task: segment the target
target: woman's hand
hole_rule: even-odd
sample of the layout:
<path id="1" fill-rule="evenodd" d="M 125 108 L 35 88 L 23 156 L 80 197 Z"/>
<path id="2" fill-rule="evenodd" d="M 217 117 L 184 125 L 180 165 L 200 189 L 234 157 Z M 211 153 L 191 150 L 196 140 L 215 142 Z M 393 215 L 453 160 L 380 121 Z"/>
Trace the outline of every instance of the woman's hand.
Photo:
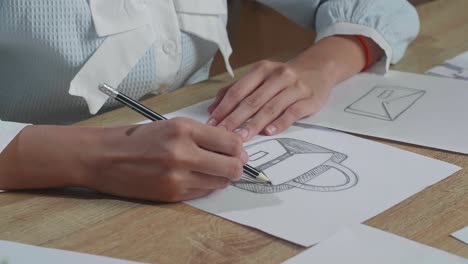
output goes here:
<path id="1" fill-rule="evenodd" d="M 314 113 L 318 111 L 326 101 L 333 84 L 327 77 L 327 73 L 320 70 L 312 69 L 304 73 L 292 64 L 268 61 L 261 61 L 253 66 L 250 72 L 240 80 L 232 85 L 221 90 L 214 102 L 208 109 L 211 115 L 208 124 L 223 127 L 230 131 L 237 129 L 245 122 L 250 119 L 248 123 L 237 132 L 246 141 L 263 131 L 266 135 L 273 135 L 283 131 L 299 119 Z"/>
<path id="2" fill-rule="evenodd" d="M 268 61 L 256 63 L 248 74 L 232 85 L 220 90 L 214 102 L 208 109 L 211 116 L 208 121 L 208 125 L 223 127 L 230 131 L 237 130 L 245 142 L 263 131 L 267 135 L 272 135 L 282 132 L 299 119 L 317 112 L 321 109 L 326 102 L 331 90 L 335 85 L 361 71 L 366 63 L 366 53 L 358 39 L 354 36 L 332 36 L 323 39 L 297 56 L 294 60 L 288 63 L 283 63 Z M 365 39 L 369 47 L 371 64 L 383 57 L 383 52 L 378 45 L 369 39 Z M 245 127 L 238 130 L 245 122 Z"/>
<path id="3" fill-rule="evenodd" d="M 189 119 L 177 118 L 143 125 L 114 128 L 100 128 L 45 126 L 28 126 L 18 135 L 0 155 L 0 189 L 9 190 L 80 186 L 123 197 L 160 201 L 173 202 L 192 199 L 206 195 L 216 190 L 226 188 L 231 181 L 236 181 L 241 177 L 243 166 L 247 161 L 248 157 L 242 146 L 242 140 L 237 134 L 218 128 L 208 126 Z"/>
<path id="4" fill-rule="evenodd" d="M 233 181 L 239 180 L 242 174 L 243 166 L 247 161 L 248 157 L 242 146 L 242 141 L 237 134 L 218 128 L 210 127 L 186 118 L 177 118 L 167 121 L 159 121 L 155 123 L 127 128 L 123 131 L 113 131 L 107 143 L 108 153 L 99 166 L 97 173 L 90 174 L 87 180 L 89 187 L 107 193 L 130 197 L 171 202 L 194 199 L 211 193 L 216 190 L 226 188 Z"/>

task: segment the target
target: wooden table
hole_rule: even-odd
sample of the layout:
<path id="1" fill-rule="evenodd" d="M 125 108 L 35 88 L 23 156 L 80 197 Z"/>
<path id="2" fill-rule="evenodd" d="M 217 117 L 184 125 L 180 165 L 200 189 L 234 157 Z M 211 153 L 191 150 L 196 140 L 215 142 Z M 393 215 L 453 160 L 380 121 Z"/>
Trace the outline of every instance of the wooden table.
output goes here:
<path id="1" fill-rule="evenodd" d="M 277 263 L 301 252 L 304 248 L 241 225 L 230 222 L 183 204 L 161 204 L 122 200 L 90 192 L 57 190 L 49 191 L 7 193 L 0 195 L 0 239 L 9 240 L 44 246 L 147 262 L 170 263 Z M 448 236 L 453 232 L 468 225 L 468 171 L 464 169 L 447 179 L 413 196 L 365 223 L 378 228 L 468 258 L 468 246 Z M 418 7 L 422 22 L 422 31 L 420 36 L 411 46 L 405 58 L 395 69 L 420 73 L 468 49 L 468 0 L 439 0 Z M 163 113 L 167 113 L 213 96 L 218 89 L 230 81 L 226 74 L 201 84 L 147 100 L 146 104 Z M 468 156 L 378 140 L 382 142 L 464 167 L 468 167 Z M 106 125 L 131 124 L 142 118 L 124 108 L 83 122 L 79 125 Z M 247 68 L 237 70 L 237 76 L 243 75 Z"/>

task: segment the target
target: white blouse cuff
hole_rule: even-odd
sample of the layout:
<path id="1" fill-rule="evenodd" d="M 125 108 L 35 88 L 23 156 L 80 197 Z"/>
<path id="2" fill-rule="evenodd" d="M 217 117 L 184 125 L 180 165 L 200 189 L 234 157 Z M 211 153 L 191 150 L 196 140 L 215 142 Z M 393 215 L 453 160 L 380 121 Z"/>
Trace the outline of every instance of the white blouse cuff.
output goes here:
<path id="1" fill-rule="evenodd" d="M 23 128 L 29 125 L 30 124 L 27 124 L 11 122 L 1 121 L 0 119 L 0 132 L 1 130 L 0 139 L 0 154 L 4 150 L 15 137 L 20 133 Z"/>
<path id="2" fill-rule="evenodd" d="M 357 24 L 341 22 L 333 24 L 327 28 L 318 32 L 317 35 L 316 42 L 317 42 L 324 38 L 335 35 L 361 35 L 369 38 L 373 40 L 376 44 L 380 46 L 385 53 L 385 57 L 380 60 L 373 65 L 368 71 L 380 74 L 385 74 L 389 70 L 390 62 L 390 58 L 392 58 L 392 49 L 388 42 L 384 39 L 382 35 L 373 28 Z"/>
<path id="3" fill-rule="evenodd" d="M 1 130 L 0 139 L 0 155 L 3 151 L 16 136 L 20 133 L 23 128 L 29 125 L 30 124 L 27 124 L 11 122 L 1 121 L 0 119 L 0 132 Z M 1 190 L 0 189 L 0 193 L 5 191 Z"/>

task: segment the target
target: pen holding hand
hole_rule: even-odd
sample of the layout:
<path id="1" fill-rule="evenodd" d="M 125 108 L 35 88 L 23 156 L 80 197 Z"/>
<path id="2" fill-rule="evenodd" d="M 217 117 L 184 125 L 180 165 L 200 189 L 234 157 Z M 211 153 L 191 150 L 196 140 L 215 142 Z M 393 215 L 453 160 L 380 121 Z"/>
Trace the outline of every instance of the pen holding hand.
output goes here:
<path id="1" fill-rule="evenodd" d="M 117 156 L 102 164 L 106 176 L 100 177 L 93 181 L 93 188 L 103 192 L 120 195 L 124 194 L 130 197 L 172 202 L 192 199 L 204 196 L 218 189 L 226 188 L 232 181 L 238 181 L 243 173 L 258 180 L 269 181 L 266 177 L 254 168 L 246 165 L 249 156 L 243 149 L 243 141 L 238 135 L 221 128 L 212 127 L 186 118 L 176 118 L 169 120 L 109 86 L 103 83 L 99 88 L 103 92 L 153 121 L 157 122 L 123 128 L 118 133 L 114 130 L 109 134 L 108 141 L 106 145 L 113 149 L 110 153 L 119 153 Z"/>
<path id="2" fill-rule="evenodd" d="M 174 119 L 141 125 L 130 126 L 109 130 L 104 144 L 108 150 L 108 156 L 100 160 L 99 165 L 101 172 L 98 177 L 92 177 L 90 187 L 102 192 L 128 197 L 169 202 L 174 202 L 193 199 L 207 195 L 216 190 L 225 188 L 233 181 L 239 180 L 242 174 L 243 166 L 247 159 L 243 153 L 242 141 L 236 134 L 217 128 L 209 127 L 192 120 L 184 118 L 174 118 Z"/>
<path id="3" fill-rule="evenodd" d="M 141 104 L 124 94 L 119 92 L 110 86 L 106 84 L 99 84 L 99 90 L 104 93 L 118 101 L 124 105 L 132 109 L 146 117 L 150 120 L 155 121 L 168 120 L 164 116 L 148 108 Z M 242 151 L 241 159 L 244 161 L 244 165 L 243 172 L 247 177 L 253 178 L 261 182 L 271 183 L 267 176 L 257 169 L 246 164 L 248 160 L 248 156 L 246 152 Z"/>
<path id="4" fill-rule="evenodd" d="M 237 181 L 241 177 L 244 163 L 247 159 L 243 151 L 242 140 L 236 134 L 218 128 L 210 127 L 186 118 L 175 118 L 147 124 L 118 127 L 50 126 L 42 125 L 27 126 L 0 155 L 0 189 L 7 190 L 54 188 L 69 187 L 82 187 L 122 197 L 156 201 L 173 202 L 194 199 L 226 187 L 233 181 Z"/>

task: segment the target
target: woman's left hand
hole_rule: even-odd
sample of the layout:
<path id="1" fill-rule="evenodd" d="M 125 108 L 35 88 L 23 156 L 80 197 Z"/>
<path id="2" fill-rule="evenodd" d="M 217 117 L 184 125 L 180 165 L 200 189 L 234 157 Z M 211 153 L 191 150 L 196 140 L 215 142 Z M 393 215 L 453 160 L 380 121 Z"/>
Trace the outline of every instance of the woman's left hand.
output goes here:
<path id="1" fill-rule="evenodd" d="M 253 66 L 249 73 L 241 79 L 230 86 L 226 87 L 219 92 L 213 104 L 209 106 L 208 110 L 211 116 L 207 124 L 223 127 L 230 131 L 236 130 L 249 119 L 251 120 L 236 132 L 246 141 L 263 131 L 267 135 L 272 135 L 282 132 L 299 119 L 319 111 L 327 99 L 333 85 L 331 81 L 326 78 L 326 73 L 319 70 L 310 69 L 305 72 L 292 64 L 269 61 L 261 61 Z"/>
<path id="2" fill-rule="evenodd" d="M 299 119 L 319 111 L 326 102 L 331 91 L 334 86 L 360 72 L 363 68 L 376 62 L 383 57 L 384 52 L 371 38 L 363 38 L 366 48 L 364 49 L 360 39 L 353 35 L 347 36 L 336 35 L 324 38 L 298 55 L 289 63 L 283 63 L 268 61 L 263 61 L 256 64 L 247 75 L 232 85 L 221 90 L 214 102 L 208 109 L 211 115 L 208 124 L 215 126 L 221 126 L 230 131 L 236 130 L 246 122 L 245 126 L 237 131 L 242 137 L 245 142 L 263 131 L 267 135 L 274 135 L 283 131 Z"/>

